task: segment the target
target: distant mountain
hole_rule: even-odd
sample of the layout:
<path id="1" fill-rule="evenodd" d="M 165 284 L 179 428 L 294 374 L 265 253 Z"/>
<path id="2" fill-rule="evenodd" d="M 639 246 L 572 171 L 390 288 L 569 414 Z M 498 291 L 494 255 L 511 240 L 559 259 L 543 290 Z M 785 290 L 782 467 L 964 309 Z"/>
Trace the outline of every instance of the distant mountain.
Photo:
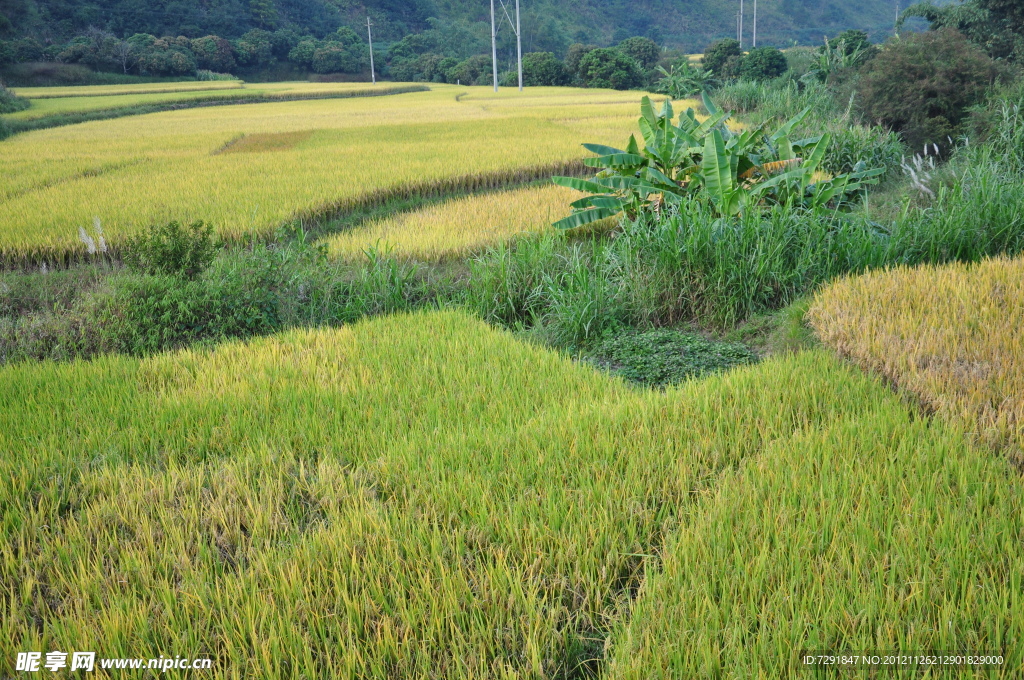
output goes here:
<path id="1" fill-rule="evenodd" d="M 62 41 L 93 26 L 125 37 L 136 33 L 196 37 L 211 34 L 233 39 L 253 28 L 275 29 L 289 28 L 321 37 L 344 25 L 364 29 L 367 13 L 372 19 L 380 42 L 396 41 L 406 35 L 430 29 L 461 31 L 488 39 L 489 0 L 0 0 L 0 36 L 9 38 L 32 35 L 45 41 Z M 606 45 L 634 35 L 649 36 L 665 46 L 697 51 L 716 38 L 735 36 L 740 0 L 521 0 L 525 50 L 563 53 L 574 41 Z M 896 11 L 895 0 L 758 0 L 758 43 L 780 45 L 820 42 L 822 36 L 850 28 L 864 29 L 879 41 L 892 29 Z M 745 42 L 749 42 L 753 25 L 754 0 L 744 0 Z M 511 13 L 515 0 L 505 0 Z M 495 0 L 499 14 L 503 14 L 500 0 Z"/>

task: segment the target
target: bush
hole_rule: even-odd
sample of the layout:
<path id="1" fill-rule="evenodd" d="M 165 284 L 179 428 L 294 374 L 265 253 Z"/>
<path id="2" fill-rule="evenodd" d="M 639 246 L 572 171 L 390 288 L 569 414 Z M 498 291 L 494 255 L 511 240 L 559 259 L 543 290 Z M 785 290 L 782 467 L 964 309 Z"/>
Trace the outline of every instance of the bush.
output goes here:
<path id="1" fill-rule="evenodd" d="M 149 274 L 178 276 L 193 279 L 205 270 L 214 259 L 217 248 L 213 240 L 213 226 L 198 220 L 184 228 L 179 222 L 173 221 L 166 224 L 152 226 L 146 231 L 130 239 L 126 245 L 124 257 L 125 263 L 130 269 Z"/>
<path id="2" fill-rule="evenodd" d="M 598 48 L 587 53 L 579 63 L 579 77 L 585 87 L 623 90 L 643 87 L 646 78 L 635 60 L 616 49 L 610 48 Z"/>
<path id="3" fill-rule="evenodd" d="M 788 65 L 786 58 L 780 50 L 772 47 L 759 47 L 752 50 L 741 59 L 739 69 L 740 76 L 748 79 L 761 81 L 776 78 L 786 72 Z"/>
<path id="4" fill-rule="evenodd" d="M 711 44 L 704 52 L 702 63 L 703 68 L 713 71 L 720 78 L 734 77 L 733 68 L 727 68 L 742 58 L 743 54 L 739 42 L 733 39 L 723 39 Z"/>
<path id="5" fill-rule="evenodd" d="M 938 31 L 910 35 L 906 38 L 889 40 L 878 56 L 863 67 L 860 85 L 860 106 L 868 119 L 899 131 L 909 146 L 919 149 L 926 143 L 937 144 L 949 150 L 948 139 L 959 136 L 970 107 L 979 103 L 987 92 L 1005 73 L 1002 67 L 952 28 Z"/>
<path id="6" fill-rule="evenodd" d="M 14 113 L 29 108 L 30 104 L 29 100 L 17 96 L 12 92 L 6 89 L 2 83 L 0 83 L 0 114 Z"/>

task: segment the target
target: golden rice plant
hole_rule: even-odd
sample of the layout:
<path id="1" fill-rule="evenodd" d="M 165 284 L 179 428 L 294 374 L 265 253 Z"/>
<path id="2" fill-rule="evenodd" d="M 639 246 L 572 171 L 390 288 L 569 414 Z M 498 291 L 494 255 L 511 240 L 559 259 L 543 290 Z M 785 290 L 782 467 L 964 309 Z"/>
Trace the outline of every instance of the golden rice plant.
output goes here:
<path id="1" fill-rule="evenodd" d="M 436 260 L 462 255 L 520 235 L 545 231 L 556 220 L 566 216 L 570 212 L 569 203 L 583 195 L 572 190 L 552 185 L 533 187 L 454 199 L 411 212 L 396 214 L 329 237 L 326 242 L 331 257 L 350 259 L 361 257 L 371 248 L 388 253 L 392 256 L 422 260 Z"/>
<path id="2" fill-rule="evenodd" d="M 154 222 L 201 219 L 215 225 L 223 237 L 234 240 L 248 234 L 266 235 L 288 220 L 319 221 L 341 211 L 390 197 L 472 191 L 536 179 L 571 170 L 581 156 L 579 139 L 612 142 L 632 129 L 640 93 L 550 88 L 494 94 L 487 89 L 432 86 L 432 91 L 377 98 L 334 99 L 193 109 L 94 122 L 21 134 L 2 142 L 5 162 L 0 168 L 0 261 L 7 263 L 82 257 L 76 228 L 99 217 L 115 252 L 125 237 Z M 291 148 L 244 154 L 216 153 L 240 135 L 271 135 L 312 131 L 308 140 Z"/>
<path id="3" fill-rule="evenodd" d="M 1024 260 L 1000 257 L 975 264 L 958 264 L 878 271 L 839 281 L 819 293 L 809 311 L 808 320 L 825 343 L 869 369 L 879 371 L 940 414 L 969 424 L 987 444 L 1010 447 L 1012 455 L 1024 464 L 1024 348 Z"/>
<path id="4" fill-rule="evenodd" d="M 236 89 L 244 87 L 243 81 L 193 81 L 154 83 L 142 83 L 111 85 L 31 87 L 11 88 L 18 96 L 31 99 L 108 96 L 155 93 L 184 92 Z"/>
<path id="5" fill-rule="evenodd" d="M 459 313 L 433 312 L 374 319 L 341 329 L 309 330 L 143 359 L 111 356 L 87 362 L 0 367 L 0 658 L 8 669 L 18 651 L 91 650 L 103 657 L 211 657 L 211 677 L 407 678 L 674 677 L 792 677 L 800 649 L 972 650 L 1005 653 L 1005 665 L 985 677 L 1020 678 L 1024 563 L 1022 490 L 1003 460 L 970 447 L 957 432 L 922 421 L 882 384 L 822 351 L 786 356 L 662 392 L 644 392 Z"/>
<path id="6" fill-rule="evenodd" d="M 8 120 L 34 120 L 54 116 L 160 105 L 167 107 L 174 105 L 185 107 L 191 105 L 248 101 L 297 100 L 357 96 L 380 95 L 427 89 L 422 85 L 407 85 L 356 83 L 275 83 L 247 85 L 229 82 L 226 87 L 215 87 L 114 92 L 107 88 L 96 94 L 78 92 L 65 96 L 58 96 L 59 88 L 46 88 L 48 96 L 31 98 L 31 106 L 25 110 L 5 115 Z"/>

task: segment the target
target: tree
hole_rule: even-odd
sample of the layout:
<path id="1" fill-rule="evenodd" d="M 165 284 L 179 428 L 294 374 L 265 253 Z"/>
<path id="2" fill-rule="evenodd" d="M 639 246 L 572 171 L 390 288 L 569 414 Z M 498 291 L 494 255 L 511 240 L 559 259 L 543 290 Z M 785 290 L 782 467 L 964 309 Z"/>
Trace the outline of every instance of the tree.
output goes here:
<path id="1" fill-rule="evenodd" d="M 523 58 L 523 72 L 524 86 L 558 86 L 567 84 L 568 78 L 564 65 L 550 52 L 535 52 L 525 54 Z"/>
<path id="2" fill-rule="evenodd" d="M 478 84 L 483 85 L 492 85 L 492 61 L 490 55 L 476 55 L 461 62 L 448 73 L 449 82 L 457 82 L 466 85 Z"/>
<path id="3" fill-rule="evenodd" d="M 130 70 L 134 68 L 137 62 L 137 54 L 131 43 L 125 40 L 118 40 L 114 46 L 113 53 L 114 58 L 120 66 L 124 74 L 128 74 Z"/>
<path id="4" fill-rule="evenodd" d="M 739 73 L 742 77 L 753 80 L 767 80 L 775 78 L 785 73 L 788 67 L 785 55 L 775 47 L 760 47 L 753 49 L 740 60 Z"/>
<path id="5" fill-rule="evenodd" d="M 948 28 L 919 34 L 912 34 L 902 39 L 891 39 L 875 58 L 861 68 L 860 104 L 866 117 L 900 131 L 908 145 L 918 149 L 925 143 L 947 144 L 948 138 L 957 135 L 970 107 L 980 102 L 988 89 L 1005 74 L 1005 70 L 957 31 Z"/>
<path id="6" fill-rule="evenodd" d="M 739 42 L 733 39 L 723 39 L 713 43 L 705 49 L 702 62 L 703 69 L 711 70 L 718 78 L 731 77 L 735 74 L 726 72 L 732 70 L 726 68 L 731 58 L 741 59 L 743 55 Z"/>
<path id="7" fill-rule="evenodd" d="M 618 48 L 620 51 L 636 60 L 641 67 L 646 70 L 653 68 L 657 63 L 661 53 L 659 46 L 652 39 L 645 37 L 631 37 L 619 43 Z"/>
<path id="8" fill-rule="evenodd" d="M 645 78 L 638 63 L 632 58 L 613 48 L 599 48 L 589 52 L 579 63 L 579 76 L 585 87 L 614 89 L 623 90 L 643 87 Z"/>
<path id="9" fill-rule="evenodd" d="M 953 28 L 981 47 L 993 58 L 1019 62 L 1024 60 L 1024 8 L 1018 0 L 967 0 L 959 4 L 950 4 L 940 7 L 928 2 L 917 3 L 907 8 L 899 18 L 898 27 L 909 17 L 921 17 L 931 22 L 931 29 Z"/>
<path id="10" fill-rule="evenodd" d="M 598 48 L 598 46 L 589 44 L 575 43 L 569 47 L 564 63 L 568 77 L 574 81 L 579 79 L 579 65 L 582 59 L 590 52 Z"/>
<path id="11" fill-rule="evenodd" d="M 234 49 L 238 63 L 244 66 L 255 67 L 261 67 L 269 65 L 274 62 L 272 33 L 262 29 L 253 29 L 244 34 L 241 38 L 234 42 Z"/>
<path id="12" fill-rule="evenodd" d="M 209 35 L 202 38 L 198 38 L 191 41 L 191 48 L 196 57 L 197 63 L 199 68 L 225 73 L 230 72 L 236 65 L 234 50 L 229 41 L 214 35 Z"/>

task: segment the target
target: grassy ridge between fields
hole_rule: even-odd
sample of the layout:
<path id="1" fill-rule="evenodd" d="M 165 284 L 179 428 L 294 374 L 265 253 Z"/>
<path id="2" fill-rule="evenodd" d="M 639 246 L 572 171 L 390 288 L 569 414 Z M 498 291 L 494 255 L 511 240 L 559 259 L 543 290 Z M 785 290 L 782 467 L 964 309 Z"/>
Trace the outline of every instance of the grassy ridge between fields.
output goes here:
<path id="1" fill-rule="evenodd" d="M 824 341 L 865 367 L 880 372 L 919 397 L 927 406 L 975 431 L 988 445 L 1006 449 L 1015 462 L 1024 465 L 1024 340 L 1024 260 L 999 257 L 976 264 L 959 264 L 872 272 L 860 277 L 849 277 L 821 291 L 809 312 L 810 321 Z"/>
<path id="2" fill-rule="evenodd" d="M 804 648 L 992 650 L 1008 655 L 1002 670 L 979 677 L 1020 677 L 1024 513 L 1019 482 L 1003 459 L 973 447 L 953 428 L 916 417 L 883 385 L 821 351 L 790 355 L 658 393 L 643 392 L 455 312 L 435 312 L 381 318 L 337 330 L 294 332 L 261 340 L 137 359 L 109 356 L 89 363 L 21 365 L 0 369 L 0 646 L 5 664 L 21 650 L 101 650 L 101 656 L 211 656 L 216 677 L 512 678 L 517 677 L 782 677 Z"/>

